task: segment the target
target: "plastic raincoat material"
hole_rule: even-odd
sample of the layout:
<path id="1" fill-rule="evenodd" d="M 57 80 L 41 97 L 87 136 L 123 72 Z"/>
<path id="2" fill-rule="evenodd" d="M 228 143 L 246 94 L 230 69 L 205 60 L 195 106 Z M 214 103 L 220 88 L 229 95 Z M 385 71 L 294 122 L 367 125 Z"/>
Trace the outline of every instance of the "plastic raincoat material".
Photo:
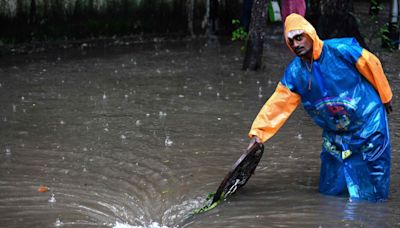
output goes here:
<path id="1" fill-rule="evenodd" d="M 255 119 L 249 133 L 249 137 L 256 136 L 264 143 L 276 133 L 301 102 L 306 111 L 323 130 L 323 141 L 321 155 L 320 186 L 320 192 L 325 194 L 336 195 L 348 192 L 351 199 L 360 199 L 372 201 L 379 201 L 388 198 L 390 182 L 390 145 L 387 115 L 383 104 L 390 102 L 392 98 L 392 92 L 379 60 L 371 53 L 361 47 L 354 38 L 342 38 L 326 40 L 320 40 L 311 24 L 298 14 L 290 14 L 285 21 L 285 40 L 289 47 L 287 33 L 292 30 L 303 30 L 313 41 L 313 61 L 309 65 L 297 57 L 288 65 L 281 80 L 272 96 L 268 100 Z"/>

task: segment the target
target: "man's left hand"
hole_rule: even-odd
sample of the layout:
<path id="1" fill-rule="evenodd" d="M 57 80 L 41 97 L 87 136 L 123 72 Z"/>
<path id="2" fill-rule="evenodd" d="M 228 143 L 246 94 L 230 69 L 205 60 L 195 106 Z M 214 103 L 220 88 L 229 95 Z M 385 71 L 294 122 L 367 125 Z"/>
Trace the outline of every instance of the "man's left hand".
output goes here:
<path id="1" fill-rule="evenodd" d="M 390 100 L 389 102 L 384 104 L 387 114 L 390 114 L 393 110 L 392 105 Z"/>

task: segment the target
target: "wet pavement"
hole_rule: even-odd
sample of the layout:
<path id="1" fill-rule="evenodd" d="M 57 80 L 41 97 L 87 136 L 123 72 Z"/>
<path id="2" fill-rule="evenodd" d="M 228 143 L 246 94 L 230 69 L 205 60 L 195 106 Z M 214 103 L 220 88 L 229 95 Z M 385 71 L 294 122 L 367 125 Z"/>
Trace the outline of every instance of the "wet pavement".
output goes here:
<path id="1" fill-rule="evenodd" d="M 208 193 L 215 191 L 223 177 L 248 145 L 247 133 L 256 114 L 275 88 L 285 67 L 292 57 L 280 38 L 269 37 L 264 56 L 264 70 L 255 73 L 241 71 L 242 54 L 238 43 L 223 42 L 217 47 L 206 47 L 201 40 L 152 43 L 108 48 L 92 48 L 70 49 L 30 54 L 0 56 L 0 225 L 6 227 L 246 227 L 400 227 L 400 154 L 400 112 L 399 108 L 400 52 L 378 52 L 394 92 L 394 113 L 390 115 L 392 150 L 392 184 L 389 201 L 382 203 L 350 202 L 347 197 L 324 196 L 318 193 L 320 137 L 322 131 L 315 125 L 300 106 L 277 135 L 265 144 L 266 149 L 256 172 L 244 188 L 213 210 L 188 220 L 187 215 L 203 204 Z M 48 187 L 44 192 L 37 191 L 40 185 Z"/>

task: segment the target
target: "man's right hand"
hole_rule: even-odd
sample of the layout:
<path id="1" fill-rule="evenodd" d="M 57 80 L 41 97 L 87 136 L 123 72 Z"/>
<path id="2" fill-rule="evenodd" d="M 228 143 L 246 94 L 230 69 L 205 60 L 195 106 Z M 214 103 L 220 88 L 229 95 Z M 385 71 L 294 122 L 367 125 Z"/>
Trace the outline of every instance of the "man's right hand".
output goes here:
<path id="1" fill-rule="evenodd" d="M 253 145 L 257 143 L 261 143 L 261 141 L 257 136 L 253 136 L 251 139 L 247 149 L 250 149 Z"/>

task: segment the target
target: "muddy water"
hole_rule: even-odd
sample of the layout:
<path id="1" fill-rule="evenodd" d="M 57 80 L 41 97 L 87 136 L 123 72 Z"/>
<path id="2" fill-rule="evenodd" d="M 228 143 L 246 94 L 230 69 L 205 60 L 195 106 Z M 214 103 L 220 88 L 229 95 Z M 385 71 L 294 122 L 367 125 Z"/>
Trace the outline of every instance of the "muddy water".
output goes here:
<path id="1" fill-rule="evenodd" d="M 1 57 L 0 74 L 0 225 L 4 227 L 248 227 L 400 227 L 400 194 L 399 190 L 400 162 L 400 112 L 398 108 L 400 77 L 399 65 L 400 53 L 381 53 L 381 58 L 395 93 L 394 113 L 390 117 L 392 148 L 392 187 L 389 201 L 384 203 L 349 202 L 346 197 L 332 197 L 319 194 L 317 190 L 319 172 L 320 130 L 311 121 L 300 106 L 276 136 L 266 143 L 266 149 L 255 175 L 244 188 L 214 210 L 191 219 L 185 219 L 192 210 L 201 206 L 207 194 L 215 190 L 225 174 L 248 144 L 247 133 L 253 119 L 265 101 L 271 94 L 291 56 L 279 38 L 270 39 L 266 47 L 264 72 L 253 73 L 240 71 L 241 55 L 238 45 L 226 43 L 212 49 L 205 47 L 202 41 L 161 43 L 132 47 L 63 51 L 26 55 Z M 48 192 L 37 192 L 40 185 L 50 187 Z"/>

